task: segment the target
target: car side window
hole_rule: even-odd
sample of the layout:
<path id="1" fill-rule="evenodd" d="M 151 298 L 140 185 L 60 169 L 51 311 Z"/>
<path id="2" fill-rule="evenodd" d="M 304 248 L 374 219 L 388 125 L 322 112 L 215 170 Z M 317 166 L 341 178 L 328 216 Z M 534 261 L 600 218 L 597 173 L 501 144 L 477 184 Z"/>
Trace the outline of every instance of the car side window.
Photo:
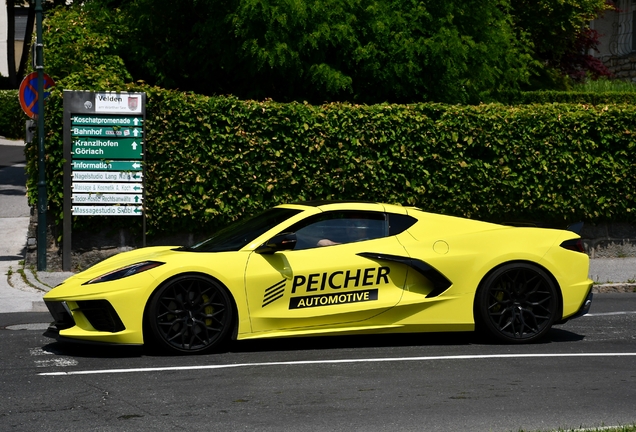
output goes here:
<path id="1" fill-rule="evenodd" d="M 288 231 L 295 232 L 297 237 L 297 243 L 294 250 L 298 250 L 349 243 L 388 236 L 388 223 L 384 213 L 364 211 L 333 211 L 313 216 L 292 226 Z"/>
<path id="2" fill-rule="evenodd" d="M 415 224 L 418 220 L 411 216 L 398 214 L 388 214 L 389 226 L 389 236 L 397 235 L 403 232 Z"/>

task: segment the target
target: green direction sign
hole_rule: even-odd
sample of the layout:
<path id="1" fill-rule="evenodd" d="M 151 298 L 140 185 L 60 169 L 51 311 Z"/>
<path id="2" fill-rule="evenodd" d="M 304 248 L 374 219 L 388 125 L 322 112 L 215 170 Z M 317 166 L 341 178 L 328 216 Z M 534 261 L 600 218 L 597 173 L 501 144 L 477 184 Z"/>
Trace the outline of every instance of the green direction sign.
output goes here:
<path id="1" fill-rule="evenodd" d="M 106 193 L 98 193 L 94 194 L 90 193 L 73 193 L 71 197 L 73 203 L 76 204 L 88 203 L 105 204 L 140 204 L 143 200 L 143 195 L 139 194 Z"/>
<path id="2" fill-rule="evenodd" d="M 129 193 L 138 194 L 142 192 L 143 188 L 142 183 L 107 183 L 77 182 L 73 182 L 71 186 L 74 193 L 92 193 L 90 194 L 99 193 Z"/>
<path id="3" fill-rule="evenodd" d="M 74 205 L 72 207 L 72 215 L 75 216 L 140 216 L 143 214 L 143 210 L 141 206 L 131 205 L 100 206 L 92 205 L 86 206 Z"/>
<path id="4" fill-rule="evenodd" d="M 103 126 L 114 126 L 143 127 L 143 117 L 139 116 L 108 116 L 82 115 L 76 114 L 71 117 L 71 123 L 73 126 L 78 125 Z"/>
<path id="5" fill-rule="evenodd" d="M 99 161 L 93 160 L 73 160 L 71 163 L 72 169 L 78 171 L 97 171 L 95 170 L 104 171 L 141 171 L 142 169 L 141 161 L 123 161 L 103 160 Z"/>
<path id="6" fill-rule="evenodd" d="M 81 137 L 73 141 L 72 146 L 72 152 L 73 158 L 77 157 L 91 159 L 142 159 L 142 140 L 133 138 L 89 138 Z"/>
<path id="7" fill-rule="evenodd" d="M 143 178 L 143 173 L 136 171 L 130 172 L 108 171 L 73 171 L 71 175 L 73 182 L 89 182 L 93 181 L 106 182 L 142 182 Z M 95 163 L 92 160 L 91 163 Z"/>
<path id="8" fill-rule="evenodd" d="M 129 127 L 111 126 L 105 127 L 83 126 L 73 126 L 71 129 L 71 133 L 73 137 L 108 137 L 131 138 L 141 138 L 144 130 L 140 127 Z"/>

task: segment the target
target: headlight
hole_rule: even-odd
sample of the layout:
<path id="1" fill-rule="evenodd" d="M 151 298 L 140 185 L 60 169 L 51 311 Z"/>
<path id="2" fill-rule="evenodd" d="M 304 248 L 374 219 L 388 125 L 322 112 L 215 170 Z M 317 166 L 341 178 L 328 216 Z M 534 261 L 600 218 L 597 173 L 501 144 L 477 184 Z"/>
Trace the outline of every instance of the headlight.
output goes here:
<path id="1" fill-rule="evenodd" d="M 93 279 L 86 282 L 82 285 L 92 284 L 111 281 L 116 280 L 137 274 L 154 268 L 162 265 L 166 263 L 151 261 L 143 261 L 145 262 L 136 263 L 113 271 L 105 274 Z"/>

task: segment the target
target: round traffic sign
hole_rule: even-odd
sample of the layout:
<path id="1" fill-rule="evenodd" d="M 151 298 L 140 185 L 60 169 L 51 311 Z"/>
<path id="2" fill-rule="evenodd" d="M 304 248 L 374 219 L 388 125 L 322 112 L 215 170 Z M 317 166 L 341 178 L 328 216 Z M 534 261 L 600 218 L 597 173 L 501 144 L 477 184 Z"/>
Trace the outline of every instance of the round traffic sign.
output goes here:
<path id="1" fill-rule="evenodd" d="M 24 112 L 31 118 L 35 119 L 38 115 L 38 101 L 39 97 L 38 92 L 38 72 L 33 72 L 29 74 L 22 80 L 19 91 L 19 98 L 20 104 Z M 44 74 L 44 99 L 51 93 L 46 91 L 48 89 L 54 86 L 55 84 L 52 78 L 46 74 Z"/>

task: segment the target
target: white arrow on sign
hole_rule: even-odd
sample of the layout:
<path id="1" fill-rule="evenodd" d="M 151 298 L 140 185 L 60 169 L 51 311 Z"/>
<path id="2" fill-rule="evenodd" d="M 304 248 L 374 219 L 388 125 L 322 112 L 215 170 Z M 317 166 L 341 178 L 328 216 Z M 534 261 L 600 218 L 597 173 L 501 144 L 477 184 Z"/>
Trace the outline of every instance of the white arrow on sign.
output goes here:
<path id="1" fill-rule="evenodd" d="M 132 149 L 135 150 L 136 150 L 138 144 L 135 142 L 134 142 L 130 145 L 132 145 Z"/>

